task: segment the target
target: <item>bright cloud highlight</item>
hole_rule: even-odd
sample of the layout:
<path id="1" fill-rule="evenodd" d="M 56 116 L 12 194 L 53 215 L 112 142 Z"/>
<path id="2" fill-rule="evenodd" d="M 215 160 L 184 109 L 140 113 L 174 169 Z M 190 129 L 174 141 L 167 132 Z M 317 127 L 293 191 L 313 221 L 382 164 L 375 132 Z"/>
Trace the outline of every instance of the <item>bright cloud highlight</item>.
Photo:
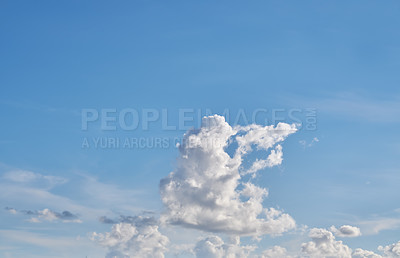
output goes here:
<path id="1" fill-rule="evenodd" d="M 280 234 L 295 227 L 295 221 L 290 215 L 274 208 L 264 208 L 262 202 L 268 194 L 268 190 L 255 185 L 249 181 L 244 182 L 243 177 L 247 174 L 253 174 L 261 169 L 278 165 L 282 163 L 282 146 L 278 144 L 295 131 L 297 126 L 281 123 L 276 126 L 264 126 L 255 125 L 231 127 L 222 116 L 215 115 L 203 118 L 201 128 L 187 132 L 184 136 L 183 142 L 179 147 L 180 154 L 176 169 L 167 177 L 161 180 L 160 185 L 161 198 L 166 208 L 162 218 L 165 222 L 212 232 L 221 232 L 236 235 L 247 235 L 258 236 L 266 234 Z M 243 158 L 255 149 L 270 152 L 265 158 L 257 160 L 250 165 L 250 169 L 243 168 Z M 226 149 L 231 144 L 238 144 L 232 156 L 228 154 Z"/>

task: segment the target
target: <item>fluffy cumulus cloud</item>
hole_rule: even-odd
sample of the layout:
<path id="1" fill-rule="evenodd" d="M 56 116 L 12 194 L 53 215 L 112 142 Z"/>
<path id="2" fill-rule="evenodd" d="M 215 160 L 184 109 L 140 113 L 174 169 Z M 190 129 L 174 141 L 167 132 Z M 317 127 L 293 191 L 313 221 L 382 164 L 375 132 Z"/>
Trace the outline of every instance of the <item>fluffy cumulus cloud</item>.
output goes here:
<path id="1" fill-rule="evenodd" d="M 125 258 L 127 257 L 160 258 L 164 257 L 164 253 L 167 251 L 167 247 L 169 242 L 168 238 L 159 232 L 159 228 L 156 220 L 150 218 L 138 216 L 128 222 L 130 223 L 123 222 L 115 224 L 112 227 L 111 232 L 104 233 L 92 233 L 92 240 L 97 242 L 104 247 L 108 248 L 108 252 L 105 258 Z"/>
<path id="2" fill-rule="evenodd" d="M 191 256 L 211 258 L 246 258 L 282 258 L 299 257 L 381 258 L 400 257 L 400 242 L 378 247 L 379 254 L 359 248 L 353 250 L 341 241 L 335 238 L 356 237 L 361 236 L 360 228 L 348 225 L 338 227 L 332 226 L 328 229 L 316 228 L 309 230 L 310 241 L 301 244 L 293 245 L 298 241 L 286 242 L 289 251 L 278 245 L 266 250 L 255 245 L 244 245 L 240 243 L 240 236 L 250 236 L 256 239 L 265 234 L 278 235 L 297 227 L 294 219 L 279 208 L 263 206 L 264 199 L 269 195 L 268 189 L 256 185 L 252 182 L 260 170 L 279 165 L 283 162 L 283 150 L 282 143 L 288 136 L 296 131 L 296 126 L 283 123 L 272 126 L 249 125 L 231 127 L 222 116 L 215 115 L 203 118 L 201 127 L 187 132 L 184 136 L 182 144 L 178 145 L 180 153 L 175 170 L 160 182 L 160 195 L 165 208 L 159 220 L 149 215 L 148 211 L 139 216 L 100 217 L 99 222 L 110 225 L 112 231 L 104 233 L 91 233 L 91 240 L 106 248 L 106 258 L 163 257 L 165 253 L 176 256 Z M 21 210 L 9 207 L 5 208 L 11 215 L 28 217 L 29 222 L 70 222 L 81 223 L 80 216 L 67 210 L 82 211 L 97 214 L 104 214 L 92 209 L 86 209 L 50 192 L 55 186 L 69 182 L 64 178 L 44 175 L 24 170 L 10 170 L 0 175 L 0 197 L 8 202 L 15 196 L 20 196 L 23 191 L 28 200 L 39 199 L 41 207 L 44 202 L 50 200 L 52 209 L 32 210 Z M 134 196 L 134 192 L 121 190 L 117 187 L 99 183 L 93 178 L 87 177 L 85 188 L 102 206 L 114 204 L 118 207 L 132 208 L 131 198 L 120 198 Z M 184 226 L 184 230 L 193 229 L 222 234 L 230 240 L 225 241 L 219 236 L 213 235 L 197 240 L 190 241 L 176 233 L 169 236 L 180 243 L 170 245 L 168 237 L 159 231 L 159 226 L 172 226 L 170 224 Z M 396 227 L 400 220 L 384 218 L 360 223 L 365 235 Z M 38 235 L 29 238 L 29 243 L 38 243 Z M 319 140 L 314 138 L 311 143 L 301 142 L 306 148 Z M 2 234 L 8 237 L 14 232 L 3 230 Z M 189 239 L 196 239 L 198 233 L 188 234 Z M 129 199 L 129 202 L 120 202 L 120 199 Z M 14 238 L 21 240 L 20 232 Z M 52 240 L 46 239 L 46 244 Z M 306 225 L 303 232 L 308 230 Z"/>
<path id="3" fill-rule="evenodd" d="M 361 235 L 361 232 L 359 228 L 357 227 L 352 226 L 348 225 L 344 225 L 339 228 L 337 228 L 334 226 L 333 226 L 329 229 L 336 235 L 334 236 L 343 237 L 356 237 Z"/>
<path id="4" fill-rule="evenodd" d="M 249 255 L 256 247 L 251 245 L 241 246 L 239 237 L 232 237 L 230 243 L 225 243 L 220 237 L 216 236 L 209 236 L 209 237 L 202 239 L 198 241 L 194 249 L 194 253 L 196 257 L 203 258 L 229 258 L 244 257 L 248 257 Z"/>
<path id="5" fill-rule="evenodd" d="M 273 247 L 262 252 L 262 253 L 260 256 L 260 258 L 286 258 L 293 257 L 288 254 L 286 249 L 282 247 L 279 246 L 275 246 Z"/>
<path id="6" fill-rule="evenodd" d="M 331 232 L 325 229 L 318 228 L 314 228 L 310 230 L 309 237 L 313 240 L 309 242 L 302 244 L 302 252 L 310 257 L 343 257 L 341 258 L 351 257 L 351 249 L 341 241 L 337 241 L 334 236 Z"/>
<path id="7" fill-rule="evenodd" d="M 385 252 L 383 253 L 389 257 L 400 257 L 400 240 L 399 242 L 383 247 L 384 246 L 379 246 L 378 250 Z"/>
<path id="8" fill-rule="evenodd" d="M 221 116 L 215 115 L 203 118 L 201 128 L 187 132 L 184 136 L 183 142 L 179 147 L 180 155 L 178 159 L 176 169 L 160 182 L 160 192 L 166 211 L 162 218 L 166 222 L 211 232 L 221 232 L 236 235 L 249 235 L 256 236 L 266 234 L 280 234 L 295 227 L 295 222 L 292 217 L 279 210 L 272 208 L 264 208 L 262 202 L 268 194 L 268 190 L 255 185 L 249 181 L 244 182 L 243 178 L 248 174 L 254 175 L 259 169 L 275 166 L 282 163 L 282 147 L 279 143 L 296 131 L 295 125 L 280 123 L 276 126 L 263 126 L 255 125 L 231 127 Z M 243 161 L 246 156 L 254 150 L 266 152 L 265 157 L 248 164 Z M 228 154 L 227 149 L 233 148 L 232 154 Z"/>
<path id="9" fill-rule="evenodd" d="M 400 242 L 398 243 L 378 248 L 386 254 L 383 256 L 368 250 L 364 250 L 360 248 L 353 250 L 341 241 L 336 240 L 334 234 L 329 230 L 321 228 L 314 228 L 310 230 L 309 235 L 312 241 L 302 244 L 300 252 L 295 251 L 289 252 L 284 247 L 278 246 L 274 246 L 257 254 L 255 250 L 259 248 L 255 245 L 241 246 L 239 238 L 240 237 L 232 238 L 229 244 L 225 243 L 219 236 L 212 236 L 199 240 L 192 252 L 197 257 L 210 257 L 214 258 L 231 257 L 271 258 L 289 258 L 293 257 L 316 258 L 384 258 L 399 257 L 399 250 Z"/>
<path id="10" fill-rule="evenodd" d="M 312 241 L 302 244 L 302 257 L 339 257 L 344 258 L 348 257 L 359 258 L 380 258 L 383 257 L 371 251 L 365 250 L 358 248 L 353 251 L 351 248 L 346 245 L 341 241 L 336 241 L 334 234 L 330 231 L 325 229 L 319 228 L 314 228 L 310 230 L 309 235 Z M 356 227 L 348 226 L 341 226 L 349 229 L 347 228 L 357 229 Z M 332 226 L 331 229 L 333 228 L 335 232 L 340 231 Z M 354 230 L 358 232 L 360 230 Z"/>
<path id="11" fill-rule="evenodd" d="M 360 249 L 362 248 L 356 248 L 352 254 L 352 257 L 355 258 L 382 258 L 382 256 L 375 253 L 371 251 Z"/>

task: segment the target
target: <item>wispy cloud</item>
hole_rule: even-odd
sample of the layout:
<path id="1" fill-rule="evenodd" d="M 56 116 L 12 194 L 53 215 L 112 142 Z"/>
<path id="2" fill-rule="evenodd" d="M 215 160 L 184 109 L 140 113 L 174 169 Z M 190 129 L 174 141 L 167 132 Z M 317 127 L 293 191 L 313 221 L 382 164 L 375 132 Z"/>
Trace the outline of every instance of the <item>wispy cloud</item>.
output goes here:
<path id="1" fill-rule="evenodd" d="M 308 142 L 305 140 L 300 140 L 299 142 L 303 147 L 304 149 L 310 147 L 311 147 L 316 143 L 320 141 L 317 137 L 315 137 L 309 142 Z"/>
<path id="2" fill-rule="evenodd" d="M 303 106 L 306 102 L 307 106 L 316 108 L 318 112 L 331 114 L 337 117 L 341 117 L 346 119 L 351 118 L 369 122 L 397 123 L 400 122 L 400 96 L 388 96 L 385 98 L 371 98 L 360 93 L 350 92 L 340 92 L 318 97 L 318 99 L 314 98 L 308 98 L 297 96 L 286 99 L 288 102 L 298 106 Z"/>
<path id="3" fill-rule="evenodd" d="M 30 208 L 30 215 L 39 215 L 39 211 L 43 211 L 42 219 L 48 208 L 48 215 L 52 214 L 61 219 L 63 213 L 54 211 L 74 211 L 73 214 L 79 213 L 83 219 L 87 220 L 96 221 L 98 217 L 106 214 L 113 215 L 113 209 L 123 213 L 138 213 L 146 209 L 139 204 L 141 191 L 135 190 L 125 189 L 115 185 L 101 182 L 94 177 L 83 174 L 84 173 L 77 174 L 72 178 L 68 178 L 45 175 L 30 171 L 11 168 L 7 166 L 1 166 L 7 170 L 0 175 L 0 200 L 7 206 L 12 207 L 8 212 L 23 212 L 15 208 L 19 207 Z M 62 192 L 58 191 L 60 185 L 64 189 Z M 74 198 L 77 193 L 81 197 L 78 199 Z M 64 191 L 71 188 L 72 192 Z"/>
<path id="4" fill-rule="evenodd" d="M 65 183 L 69 181 L 65 178 L 56 176 L 44 175 L 30 171 L 24 170 L 12 170 L 3 174 L 3 179 L 16 183 L 27 184 L 34 184 L 48 188 L 52 188 L 57 185 Z"/>
<path id="5" fill-rule="evenodd" d="M 384 99 L 373 99 L 354 94 L 355 93 L 345 93 L 343 94 L 339 94 L 335 96 L 321 100 L 315 102 L 317 107 L 323 111 L 335 113 L 345 116 L 350 116 L 359 118 L 365 121 L 376 122 L 400 122 L 400 98 L 391 96 L 390 98 Z"/>
<path id="6" fill-rule="evenodd" d="M 88 239 L 77 236 L 57 236 L 23 230 L 0 230 L 0 241 L 15 251 L 12 252 L 19 257 L 79 257 L 83 255 L 92 255 L 89 257 L 102 257 L 102 250 Z M 39 247 L 41 251 L 37 251 L 33 253 L 25 250 L 30 250 L 30 246 Z M 17 257 L 13 255 L 12 257 Z"/>
<path id="7" fill-rule="evenodd" d="M 69 109 L 60 107 L 52 107 L 50 106 L 32 102 L 25 102 L 6 100 L 0 100 L 0 105 L 1 105 L 13 108 L 20 109 L 36 111 L 47 113 L 61 113 L 70 115 L 75 116 L 80 116 L 81 114 L 80 110 Z"/>
<path id="8" fill-rule="evenodd" d="M 9 212 L 13 214 L 17 214 L 19 213 L 25 215 L 30 216 L 30 219 L 28 221 L 36 223 L 44 221 L 57 221 L 68 222 L 79 223 L 83 222 L 78 218 L 78 215 L 74 214 L 69 211 L 67 211 L 59 212 L 48 209 L 38 210 L 21 210 L 19 211 L 13 208 L 8 207 L 4 208 L 9 211 Z"/>
<path id="9" fill-rule="evenodd" d="M 400 227 L 400 218 L 396 218 L 380 217 L 381 218 L 376 218 L 368 220 L 359 221 L 358 223 L 366 235 L 377 234 L 385 230 L 392 230 L 399 229 Z"/>

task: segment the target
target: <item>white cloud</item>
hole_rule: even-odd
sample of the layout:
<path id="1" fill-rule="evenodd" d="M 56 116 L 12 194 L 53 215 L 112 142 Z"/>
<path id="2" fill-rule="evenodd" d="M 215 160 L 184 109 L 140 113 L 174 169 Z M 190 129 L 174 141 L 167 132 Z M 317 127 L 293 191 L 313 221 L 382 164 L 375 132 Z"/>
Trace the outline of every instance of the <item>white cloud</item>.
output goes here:
<path id="1" fill-rule="evenodd" d="M 325 229 L 318 228 L 314 228 L 310 230 L 309 237 L 313 240 L 309 242 L 302 244 L 302 252 L 310 257 L 343 257 L 341 258 L 351 257 L 351 249 L 341 241 L 336 241 L 334 235 L 329 231 Z"/>
<path id="2" fill-rule="evenodd" d="M 286 258 L 293 257 L 288 254 L 286 249 L 282 247 L 278 246 L 273 246 L 273 247 L 262 252 L 260 258 Z"/>
<path id="3" fill-rule="evenodd" d="M 18 170 L 12 170 L 7 172 L 3 174 L 3 178 L 9 181 L 11 181 L 17 183 L 30 184 L 34 183 L 37 184 L 51 188 L 55 186 L 55 185 L 62 184 L 66 183 L 68 180 L 64 178 L 56 176 L 42 175 L 42 174 L 31 172 L 33 171 L 22 170 L 16 169 Z"/>
<path id="4" fill-rule="evenodd" d="M 378 250 L 383 251 L 385 255 L 387 255 L 389 257 L 400 257 L 400 241 L 396 243 L 394 243 L 390 245 L 384 246 L 386 247 L 380 246 L 379 245 Z"/>
<path id="5" fill-rule="evenodd" d="M 231 238 L 231 243 L 225 243 L 220 237 L 216 236 L 210 236 L 205 238 L 198 241 L 194 249 L 194 254 L 195 252 L 196 257 L 203 258 L 223 258 L 248 257 L 249 255 L 256 247 L 248 245 L 246 246 L 240 246 L 240 237 L 235 237 Z"/>
<path id="6" fill-rule="evenodd" d="M 106 258 L 144 257 L 153 258 L 162 258 L 167 250 L 167 246 L 169 242 L 168 238 L 160 233 L 158 230 L 158 225 L 154 221 L 144 217 L 136 217 L 136 219 L 130 223 L 119 223 L 112 226 L 111 232 L 104 233 L 92 233 L 92 240 L 109 249 Z"/>
<path id="7" fill-rule="evenodd" d="M 337 241 L 335 237 L 331 231 L 325 229 L 319 228 L 312 228 L 309 233 L 309 237 L 313 240 L 302 244 L 302 257 L 304 256 L 313 258 L 326 257 L 339 257 L 344 258 L 348 257 L 359 258 L 381 258 L 381 256 L 371 251 L 365 250 L 358 248 L 353 251 L 353 250 L 341 241 Z M 337 229 L 332 226 L 331 229 L 332 231 L 332 228 L 336 235 L 349 236 L 355 236 L 360 233 L 358 228 L 346 225 L 345 225 Z"/>
<path id="8" fill-rule="evenodd" d="M 171 244 L 169 248 L 169 253 L 175 256 L 176 257 L 185 257 L 189 256 L 191 257 L 195 255 L 194 252 L 194 250 L 195 244 Z"/>
<path id="9" fill-rule="evenodd" d="M 352 257 L 355 258 L 382 258 L 382 256 L 375 253 L 371 251 L 360 249 L 362 248 L 356 248 L 352 254 Z"/>
<path id="10" fill-rule="evenodd" d="M 183 144 L 179 146 L 180 154 L 175 171 L 160 181 L 161 198 L 167 210 L 161 219 L 167 222 L 212 232 L 222 232 L 237 235 L 251 235 L 256 236 L 266 234 L 279 234 L 295 227 L 295 221 L 287 214 L 273 208 L 267 209 L 263 207 L 262 202 L 267 193 L 266 189 L 256 186 L 250 182 L 242 183 L 240 171 L 244 171 L 243 174 L 253 173 L 265 167 L 276 165 L 282 163 L 282 147 L 276 144 L 283 141 L 286 137 L 296 131 L 295 125 L 280 123 L 275 127 L 254 125 L 232 128 L 221 116 L 216 115 L 203 118 L 201 129 L 188 131 L 184 136 Z M 256 161 L 247 173 L 242 165 L 243 159 L 255 147 L 259 150 L 267 151 L 276 146 L 266 158 Z M 232 157 L 224 150 L 232 140 L 236 142 L 238 147 Z"/>
<path id="11" fill-rule="evenodd" d="M 320 142 L 318 141 L 320 140 L 316 137 L 314 137 L 308 144 L 306 140 L 300 140 L 299 143 L 304 147 L 302 148 L 311 147 L 315 144 L 314 143 Z"/>
<path id="12" fill-rule="evenodd" d="M 290 254 L 284 247 L 276 246 L 255 254 L 251 253 L 258 247 L 251 245 L 241 245 L 239 236 L 258 236 L 266 234 L 277 235 L 296 227 L 293 218 L 279 209 L 264 207 L 263 202 L 268 195 L 268 189 L 253 184 L 252 179 L 259 170 L 281 164 L 283 160 L 282 142 L 287 136 L 296 131 L 295 126 L 281 123 L 275 127 L 254 125 L 231 127 L 221 116 L 204 117 L 201 129 L 189 131 L 185 134 L 183 144 L 179 146 L 180 154 L 176 169 L 160 183 L 161 198 L 167 210 L 162 216 L 162 222 L 184 226 L 185 230 L 193 228 L 209 232 L 224 233 L 233 236 L 227 244 L 218 236 L 210 236 L 197 241 L 185 239 L 185 243 L 170 246 L 177 254 L 192 255 L 200 257 L 347 257 L 382 258 L 374 252 L 358 248 L 354 250 L 334 237 L 356 237 L 362 234 L 358 227 L 344 225 L 338 228 L 332 226 L 329 230 L 314 228 L 309 233 L 310 241 L 299 246 L 304 240 L 296 239 L 297 252 L 293 251 L 290 244 Z M 11 170 L 0 177 L 0 200 L 33 202 L 34 206 L 51 204 L 51 209 L 33 210 L 18 210 L 11 208 L 5 208 L 12 214 L 24 213 L 31 216 L 30 222 L 56 221 L 71 222 L 80 222 L 77 216 L 69 211 L 57 212 L 52 209 L 61 211 L 66 209 L 98 215 L 107 207 L 129 210 L 135 207 L 131 202 L 139 192 L 128 189 L 121 189 L 116 185 L 105 184 L 90 176 L 83 176 L 84 180 L 79 189 L 79 196 L 90 197 L 85 200 L 74 201 L 50 192 L 50 188 L 69 181 L 60 177 L 47 176 L 25 170 Z M 163 257 L 169 246 L 169 238 L 159 231 L 159 222 L 153 218 L 138 216 L 123 216 L 113 219 L 103 216 L 100 222 L 113 224 L 111 231 L 106 233 L 93 233 L 91 239 L 108 249 L 107 257 Z M 361 222 L 363 234 L 374 233 L 399 226 L 399 219 L 377 219 Z M 400 242 L 379 248 L 387 257 L 400 257 Z M 266 152 L 265 156 L 252 162 L 245 161 L 253 150 Z M 45 245 L 44 241 L 35 242 L 30 235 L 27 239 L 35 245 Z M 236 145 L 238 147 L 228 154 L 228 148 Z M 94 209 L 88 207 L 85 203 L 98 207 L 102 208 Z M 315 137 L 310 144 L 319 140 Z M 364 232 L 364 227 L 371 229 Z M 49 186 L 44 189 L 41 185 Z"/>
<path id="13" fill-rule="evenodd" d="M 391 230 L 398 229 L 400 226 L 400 219 L 398 218 L 388 218 L 382 217 L 384 218 L 378 218 L 370 220 L 366 220 L 358 222 L 363 230 L 363 233 L 370 235 L 371 234 L 377 234 L 384 230 Z"/>
<path id="14" fill-rule="evenodd" d="M 361 232 L 359 228 L 357 227 L 352 226 L 348 225 L 344 225 L 337 229 L 336 227 L 332 226 L 331 225 L 330 231 L 339 237 L 357 237 L 361 235 Z"/>
<path id="15" fill-rule="evenodd" d="M 283 160 L 283 156 L 282 147 L 281 145 L 277 145 L 275 149 L 271 151 L 270 155 L 265 160 L 261 159 L 262 160 L 257 159 L 252 165 L 251 168 L 246 171 L 242 173 L 242 175 L 251 174 L 255 175 L 254 173 L 258 171 L 267 167 L 272 167 L 281 164 Z"/>

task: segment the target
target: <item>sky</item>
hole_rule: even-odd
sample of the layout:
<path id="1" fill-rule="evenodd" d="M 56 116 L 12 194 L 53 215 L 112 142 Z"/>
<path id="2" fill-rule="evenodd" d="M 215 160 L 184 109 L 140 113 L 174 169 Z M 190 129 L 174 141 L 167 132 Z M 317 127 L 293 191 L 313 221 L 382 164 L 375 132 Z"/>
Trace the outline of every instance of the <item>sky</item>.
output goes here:
<path id="1" fill-rule="evenodd" d="M 400 257 L 400 87 L 399 69 L 400 65 L 400 3 L 396 1 L 153 1 L 1 1 L 0 9 L 0 257 Z"/>

